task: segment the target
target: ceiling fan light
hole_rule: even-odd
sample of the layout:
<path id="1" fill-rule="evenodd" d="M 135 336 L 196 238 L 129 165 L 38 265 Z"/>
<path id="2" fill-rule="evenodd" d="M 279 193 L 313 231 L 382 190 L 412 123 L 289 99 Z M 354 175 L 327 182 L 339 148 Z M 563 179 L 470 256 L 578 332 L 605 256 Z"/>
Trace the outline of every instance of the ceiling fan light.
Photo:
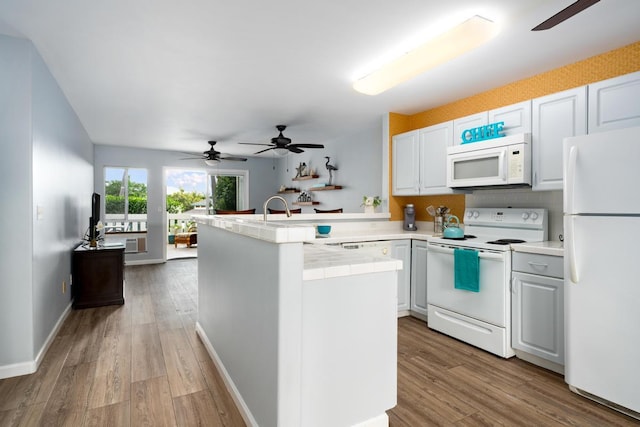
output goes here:
<path id="1" fill-rule="evenodd" d="M 210 159 L 205 159 L 205 164 L 209 166 L 217 166 L 218 162 L 218 161 Z"/>
<path id="2" fill-rule="evenodd" d="M 290 151 L 286 148 L 276 148 L 273 150 L 277 155 L 282 156 L 284 156 L 288 154 L 289 152 Z"/>
<path id="3" fill-rule="evenodd" d="M 482 45 L 497 35 L 499 28 L 494 22 L 480 16 L 475 15 L 452 29 L 430 40 L 356 81 L 352 86 L 356 91 L 370 95 L 377 95 L 430 69 L 447 62 L 461 55 Z"/>

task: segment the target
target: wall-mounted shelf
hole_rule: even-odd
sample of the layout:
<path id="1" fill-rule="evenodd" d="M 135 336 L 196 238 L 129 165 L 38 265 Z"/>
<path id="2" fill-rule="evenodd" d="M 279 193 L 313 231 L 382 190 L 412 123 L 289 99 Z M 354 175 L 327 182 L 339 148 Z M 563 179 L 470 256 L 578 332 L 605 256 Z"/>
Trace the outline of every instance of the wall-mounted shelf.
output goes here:
<path id="1" fill-rule="evenodd" d="M 283 191 L 278 191 L 278 194 L 288 194 L 299 193 L 302 191 L 298 190 L 285 190 Z"/>
<path id="2" fill-rule="evenodd" d="M 317 187 L 313 187 L 309 188 L 309 191 L 321 191 L 338 190 L 342 189 L 342 186 L 336 185 L 330 185 L 332 186 Z"/>
<path id="3" fill-rule="evenodd" d="M 321 203 L 316 201 L 312 201 L 310 202 L 295 202 L 291 203 L 294 205 L 307 206 L 311 206 L 318 205 Z"/>
<path id="4" fill-rule="evenodd" d="M 292 181 L 301 181 L 306 180 L 315 179 L 319 178 L 319 175 L 306 175 L 308 176 L 303 176 L 295 178 L 292 178 Z"/>

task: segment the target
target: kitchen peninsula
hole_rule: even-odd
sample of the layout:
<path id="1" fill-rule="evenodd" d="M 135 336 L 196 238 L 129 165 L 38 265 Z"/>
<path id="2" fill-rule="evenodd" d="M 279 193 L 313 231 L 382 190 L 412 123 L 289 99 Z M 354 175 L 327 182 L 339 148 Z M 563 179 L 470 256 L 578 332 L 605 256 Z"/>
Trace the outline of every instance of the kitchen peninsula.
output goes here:
<path id="1" fill-rule="evenodd" d="M 198 216 L 199 250 L 198 276 L 199 298 L 197 331 L 224 379 L 248 425 L 273 426 L 388 426 L 388 418 L 385 412 L 396 405 L 397 361 L 397 270 L 402 268 L 401 261 L 354 254 L 337 247 L 304 243 L 315 240 L 315 227 L 303 224 L 258 221 L 235 217 Z"/>

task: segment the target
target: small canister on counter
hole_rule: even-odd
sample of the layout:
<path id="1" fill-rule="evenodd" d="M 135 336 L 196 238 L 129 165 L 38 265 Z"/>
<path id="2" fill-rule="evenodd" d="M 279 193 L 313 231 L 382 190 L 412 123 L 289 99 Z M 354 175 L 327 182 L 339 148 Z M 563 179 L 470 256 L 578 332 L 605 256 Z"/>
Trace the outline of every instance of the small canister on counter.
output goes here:
<path id="1" fill-rule="evenodd" d="M 413 204 L 407 204 L 404 209 L 404 216 L 403 229 L 407 231 L 413 231 L 417 230 L 415 223 L 415 210 Z"/>
<path id="2" fill-rule="evenodd" d="M 439 215 L 435 215 L 437 216 L 434 216 L 434 230 L 433 235 L 436 236 L 442 236 L 443 232 L 444 226 L 443 216 Z"/>

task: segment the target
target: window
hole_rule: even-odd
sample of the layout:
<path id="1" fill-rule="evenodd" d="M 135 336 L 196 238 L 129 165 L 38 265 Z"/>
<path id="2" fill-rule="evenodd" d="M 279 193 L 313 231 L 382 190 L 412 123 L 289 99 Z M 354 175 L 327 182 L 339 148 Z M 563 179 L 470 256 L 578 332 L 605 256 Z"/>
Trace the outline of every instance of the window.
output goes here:
<path id="1" fill-rule="evenodd" d="M 248 183 L 248 171 L 235 171 L 229 170 L 221 171 L 209 174 L 211 193 L 211 198 L 208 207 L 208 213 L 213 214 L 216 209 L 223 210 L 241 210 L 248 209 L 248 193 L 247 189 Z"/>
<path id="2" fill-rule="evenodd" d="M 105 167 L 105 229 L 107 233 L 122 232 L 133 232 L 146 231 L 147 217 L 147 169 Z"/>

